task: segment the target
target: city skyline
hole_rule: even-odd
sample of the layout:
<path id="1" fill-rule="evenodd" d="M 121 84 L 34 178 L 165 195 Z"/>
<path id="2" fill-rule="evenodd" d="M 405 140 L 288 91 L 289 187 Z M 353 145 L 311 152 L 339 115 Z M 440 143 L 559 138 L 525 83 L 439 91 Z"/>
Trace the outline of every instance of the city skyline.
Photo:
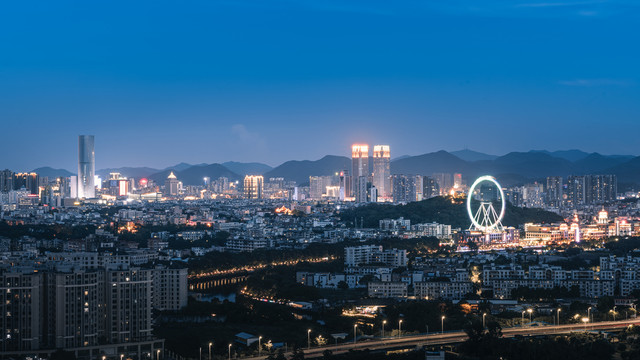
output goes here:
<path id="1" fill-rule="evenodd" d="M 393 144 L 395 154 L 420 154 L 440 150 L 470 149 L 493 154 L 544 148 L 551 150 L 578 148 L 588 152 L 637 154 L 634 135 L 639 129 L 638 49 L 629 45 L 637 42 L 637 5 L 629 1 L 530 3 L 453 1 L 442 4 L 406 3 L 402 6 L 379 2 L 272 2 L 269 6 L 253 1 L 196 3 L 190 6 L 128 4 L 126 13 L 117 6 L 9 3 L 0 24 L 5 51 L 0 61 L 0 118 L 5 126 L 0 143 L 1 167 L 29 169 L 44 166 L 71 169 L 75 162 L 58 155 L 75 152 L 71 139 L 83 132 L 99 137 L 97 167 L 138 166 L 162 167 L 181 162 L 261 161 L 273 166 L 291 159 L 315 159 L 358 142 Z M 8 135 L 20 133 L 25 135 L 31 146 L 21 146 L 26 137 Z"/>

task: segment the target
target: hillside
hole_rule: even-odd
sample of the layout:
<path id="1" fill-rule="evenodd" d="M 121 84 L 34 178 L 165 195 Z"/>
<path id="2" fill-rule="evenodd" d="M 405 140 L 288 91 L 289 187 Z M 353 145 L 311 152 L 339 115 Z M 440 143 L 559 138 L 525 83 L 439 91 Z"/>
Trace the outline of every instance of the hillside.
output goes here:
<path id="1" fill-rule="evenodd" d="M 39 176 L 44 177 L 54 178 L 61 177 L 67 177 L 75 175 L 75 173 L 71 173 L 71 172 L 65 169 L 56 169 L 49 167 L 41 167 L 30 171 L 37 173 Z"/>
<path id="2" fill-rule="evenodd" d="M 305 160 L 303 161 L 288 161 L 262 175 L 267 179 L 273 177 L 282 177 L 288 180 L 294 180 L 300 185 L 309 183 L 309 176 L 319 176 L 332 175 L 344 169 L 350 169 L 351 165 L 351 159 L 343 156 L 338 156 L 328 155 L 318 160 L 314 161 Z"/>
<path id="3" fill-rule="evenodd" d="M 174 171 L 170 169 L 155 173 L 149 177 L 152 180 L 158 184 L 162 185 L 171 171 L 173 171 L 179 181 L 186 185 L 202 185 L 204 177 L 208 177 L 214 180 L 220 177 L 227 177 L 230 181 L 240 180 L 241 176 L 231 171 L 220 164 L 211 164 L 207 165 L 197 165 L 189 167 L 181 171 Z"/>
<path id="4" fill-rule="evenodd" d="M 222 165 L 231 171 L 237 174 L 242 176 L 249 175 L 261 175 L 273 169 L 271 166 L 261 163 L 256 162 L 246 163 L 236 162 L 230 161 L 222 163 Z"/>
<path id="5" fill-rule="evenodd" d="M 411 220 L 412 224 L 432 222 L 451 225 L 455 228 L 467 229 L 470 225 L 464 201 L 459 200 L 452 202 L 450 197 L 436 197 L 418 202 L 414 202 L 403 205 L 377 204 L 370 204 L 345 211 L 340 215 L 341 219 L 347 222 L 352 226 L 356 218 L 359 224 L 362 218 L 365 227 L 379 227 L 379 220 L 390 218 L 395 219 L 402 217 Z M 503 225 L 516 227 L 521 224 L 528 222 L 548 223 L 562 221 L 562 217 L 556 214 L 539 209 L 521 208 L 507 204 Z"/>

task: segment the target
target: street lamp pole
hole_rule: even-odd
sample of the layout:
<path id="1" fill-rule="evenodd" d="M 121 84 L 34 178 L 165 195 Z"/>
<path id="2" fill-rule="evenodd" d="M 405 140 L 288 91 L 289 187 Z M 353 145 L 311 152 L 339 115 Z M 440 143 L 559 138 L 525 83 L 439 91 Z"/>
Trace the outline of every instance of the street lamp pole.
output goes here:
<path id="1" fill-rule="evenodd" d="M 614 306 L 613 309 L 613 321 L 617 321 L 615 319 L 616 314 L 616 310 L 617 306 Z"/>
<path id="2" fill-rule="evenodd" d="M 529 312 L 530 321 L 529 326 L 531 326 L 532 320 L 532 314 L 533 310 L 531 309 L 527 309 L 528 314 Z"/>
<path id="3" fill-rule="evenodd" d="M 357 342 L 357 324 L 354 324 L 354 344 L 358 343 Z"/>
<path id="4" fill-rule="evenodd" d="M 561 309 L 562 308 L 558 308 L 557 311 L 557 324 L 559 327 L 559 323 L 560 319 L 559 321 L 559 316 Z"/>
<path id="5" fill-rule="evenodd" d="M 383 320 L 382 323 L 382 336 L 384 339 L 385 333 L 384 335 L 386 320 Z"/>
<path id="6" fill-rule="evenodd" d="M 444 321 L 445 317 L 444 314 L 441 318 L 441 332 L 443 335 L 444 331 Z"/>
<path id="7" fill-rule="evenodd" d="M 229 360 L 231 360 L 231 352 L 232 344 L 229 344 L 228 347 L 228 356 Z"/>
<path id="8" fill-rule="evenodd" d="M 485 313 L 483 313 L 482 322 L 483 320 L 483 330 L 486 326 L 485 325 L 485 318 L 487 314 Z"/>
<path id="9" fill-rule="evenodd" d="M 262 336 L 259 336 L 258 340 L 259 342 L 258 346 L 259 356 L 261 356 L 261 342 Z"/>
<path id="10" fill-rule="evenodd" d="M 157 356 L 156 359 L 159 360 L 160 350 L 159 348 L 156 352 Z"/>
<path id="11" fill-rule="evenodd" d="M 592 307 L 588 307 L 588 318 L 590 322 L 592 322 L 591 317 L 590 311 Z"/>
<path id="12" fill-rule="evenodd" d="M 522 311 L 521 318 L 521 327 L 524 327 L 524 315 L 526 311 Z"/>
<path id="13" fill-rule="evenodd" d="M 308 329 L 307 335 L 308 341 L 308 349 L 310 349 L 310 337 L 311 329 Z"/>
<path id="14" fill-rule="evenodd" d="M 200 347 L 199 350 L 199 360 L 202 360 L 202 347 Z"/>
<path id="15" fill-rule="evenodd" d="M 208 355 L 209 360 L 212 360 L 212 356 L 211 352 L 212 342 L 209 342 L 208 351 L 209 349 L 209 357 Z"/>
<path id="16" fill-rule="evenodd" d="M 399 320 L 399 330 L 398 337 L 401 337 L 401 325 L 403 321 L 404 320 Z"/>

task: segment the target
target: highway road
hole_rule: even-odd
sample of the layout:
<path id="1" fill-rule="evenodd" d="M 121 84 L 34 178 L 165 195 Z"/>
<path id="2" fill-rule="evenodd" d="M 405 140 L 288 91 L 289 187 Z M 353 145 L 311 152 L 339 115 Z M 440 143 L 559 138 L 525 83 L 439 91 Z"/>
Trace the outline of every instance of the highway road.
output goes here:
<path id="1" fill-rule="evenodd" d="M 336 354 L 344 353 L 353 350 L 389 350 L 407 348 L 419 347 L 427 345 L 438 345 L 459 343 L 467 340 L 467 335 L 462 331 L 451 331 L 453 332 L 425 334 L 388 338 L 379 338 L 363 340 L 358 342 L 351 342 L 321 347 L 313 347 L 309 349 L 303 348 L 305 354 L 305 358 L 314 358 L 321 357 L 324 351 L 329 350 Z M 601 331 L 621 329 L 633 325 L 640 325 L 640 319 L 634 319 L 632 320 L 610 321 L 585 324 L 554 325 L 544 326 L 518 327 L 502 329 L 503 337 L 513 337 L 519 335 L 523 336 L 564 334 L 573 332 L 592 331 Z M 254 357 L 251 359 L 265 359 L 266 355 L 259 357 Z"/>

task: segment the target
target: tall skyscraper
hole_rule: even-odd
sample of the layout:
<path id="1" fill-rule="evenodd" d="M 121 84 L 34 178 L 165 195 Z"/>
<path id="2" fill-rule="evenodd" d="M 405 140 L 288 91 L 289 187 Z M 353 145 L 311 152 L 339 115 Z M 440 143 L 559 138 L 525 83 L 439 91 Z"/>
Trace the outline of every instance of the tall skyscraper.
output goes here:
<path id="1" fill-rule="evenodd" d="M 164 195 L 168 197 L 175 196 L 177 196 L 179 191 L 179 182 L 177 178 L 173 172 L 171 172 L 165 181 Z"/>
<path id="2" fill-rule="evenodd" d="M 4 192 L 7 193 L 12 190 L 14 189 L 13 181 L 14 173 L 10 170 L 7 169 L 0 171 L 0 192 Z"/>
<path id="3" fill-rule="evenodd" d="M 77 189 L 78 193 L 78 198 L 95 198 L 95 186 L 94 182 L 95 174 L 95 163 L 94 140 L 94 135 L 80 135 L 78 141 L 78 185 Z"/>
<path id="4" fill-rule="evenodd" d="M 352 147 L 352 169 L 351 174 L 352 181 L 351 196 L 354 196 L 356 189 L 359 177 L 363 176 L 368 178 L 370 176 L 369 167 L 369 146 L 366 144 L 353 144 Z"/>
<path id="5" fill-rule="evenodd" d="M 573 207 L 580 206 L 585 204 L 585 176 L 569 176 L 567 182 L 567 199 L 566 199 L 568 207 Z"/>
<path id="6" fill-rule="evenodd" d="M 263 199 L 263 182 L 264 184 L 263 176 L 259 175 L 246 175 L 244 179 L 244 191 L 246 199 Z"/>
<path id="7" fill-rule="evenodd" d="M 378 196 L 384 198 L 389 198 L 391 194 L 390 171 L 390 149 L 389 145 L 375 145 L 373 149 L 373 185 L 377 190 Z"/>

